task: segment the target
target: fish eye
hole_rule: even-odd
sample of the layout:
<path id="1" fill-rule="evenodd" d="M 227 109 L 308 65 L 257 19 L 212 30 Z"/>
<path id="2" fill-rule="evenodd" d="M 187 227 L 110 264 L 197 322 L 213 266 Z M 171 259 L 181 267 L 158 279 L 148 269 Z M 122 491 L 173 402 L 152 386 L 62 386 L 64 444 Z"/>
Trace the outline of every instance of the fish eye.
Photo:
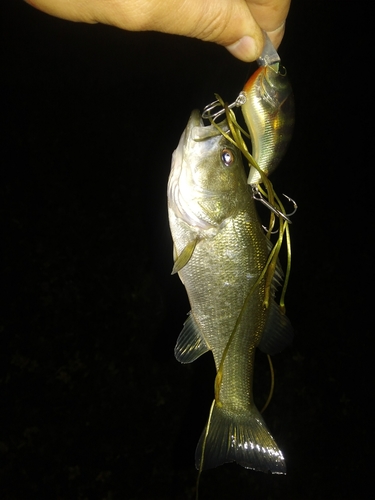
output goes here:
<path id="1" fill-rule="evenodd" d="M 230 149 L 228 148 L 224 148 L 222 151 L 221 155 L 221 159 L 225 166 L 229 167 L 234 162 L 235 158 L 234 152 Z"/>

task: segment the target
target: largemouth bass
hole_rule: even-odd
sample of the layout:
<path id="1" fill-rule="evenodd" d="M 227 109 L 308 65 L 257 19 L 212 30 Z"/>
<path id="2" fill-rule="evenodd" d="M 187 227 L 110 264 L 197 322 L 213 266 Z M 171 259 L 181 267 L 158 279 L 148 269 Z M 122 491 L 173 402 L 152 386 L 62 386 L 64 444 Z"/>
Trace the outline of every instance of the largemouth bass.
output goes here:
<path id="1" fill-rule="evenodd" d="M 266 283 L 264 272 L 271 248 L 260 224 L 243 166 L 240 151 L 229 142 L 214 125 L 204 126 L 199 111 L 193 111 L 172 158 L 172 165 L 168 185 L 168 208 L 170 227 L 174 244 L 175 263 L 173 272 L 177 272 L 187 291 L 192 310 L 176 343 L 175 356 L 182 363 L 192 362 L 207 351 L 212 350 L 216 367 L 215 398 L 207 425 L 198 444 L 196 454 L 196 466 L 201 469 L 212 468 L 233 460 L 247 468 L 275 473 L 286 473 L 284 458 L 254 403 L 253 388 L 254 359 L 256 346 L 269 353 L 279 352 L 291 340 L 291 325 L 273 298 L 276 282 L 282 279 L 280 270 L 276 271 L 268 306 L 264 303 Z M 229 131 L 225 120 L 219 125 L 223 130 Z"/>

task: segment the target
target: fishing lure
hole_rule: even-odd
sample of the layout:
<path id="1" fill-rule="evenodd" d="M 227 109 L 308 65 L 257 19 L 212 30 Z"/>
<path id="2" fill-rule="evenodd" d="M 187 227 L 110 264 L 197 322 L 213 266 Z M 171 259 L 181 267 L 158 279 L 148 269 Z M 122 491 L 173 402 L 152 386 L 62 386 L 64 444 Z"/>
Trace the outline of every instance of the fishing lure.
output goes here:
<path id="1" fill-rule="evenodd" d="M 268 176 L 273 172 L 284 156 L 291 139 L 294 125 L 294 101 L 292 89 L 285 68 L 280 63 L 277 53 L 267 37 L 263 54 L 258 61 L 260 67 L 251 77 L 245 85 L 241 95 L 244 101 L 241 108 L 250 135 L 252 147 L 252 155 L 261 170 Z M 256 185 L 261 181 L 261 177 L 256 168 L 252 167 L 249 174 L 248 181 L 252 186 Z"/>
<path id="2" fill-rule="evenodd" d="M 280 57 L 264 31 L 264 49 L 258 61 L 259 68 L 249 79 L 235 101 L 228 105 L 215 93 L 216 100 L 205 107 L 201 116 L 217 126 L 216 121 L 218 117 L 225 115 L 231 133 L 225 135 L 243 154 L 247 160 L 250 169 L 247 183 L 251 185 L 254 199 L 268 207 L 271 213 L 267 233 L 270 239 L 275 223 L 275 217 L 279 217 L 279 237 L 273 248 L 273 259 L 269 266 L 268 275 L 270 285 L 276 267 L 279 254 L 284 238 L 287 246 L 287 260 L 284 283 L 280 300 L 280 307 L 285 311 L 284 299 L 289 278 L 291 265 L 291 248 L 289 228 L 290 218 L 297 210 L 297 205 L 293 199 L 286 195 L 287 200 L 293 204 L 294 208 L 292 212 L 287 214 L 281 201 L 275 192 L 271 183 L 268 178 L 278 165 L 283 157 L 291 140 L 294 124 L 294 101 L 292 88 L 288 79 L 286 69 L 280 64 Z M 249 132 L 245 131 L 238 123 L 233 110 L 240 107 Z M 243 135 L 251 140 L 251 155 L 248 149 Z M 269 290 L 265 298 L 265 303 L 268 304 Z"/>

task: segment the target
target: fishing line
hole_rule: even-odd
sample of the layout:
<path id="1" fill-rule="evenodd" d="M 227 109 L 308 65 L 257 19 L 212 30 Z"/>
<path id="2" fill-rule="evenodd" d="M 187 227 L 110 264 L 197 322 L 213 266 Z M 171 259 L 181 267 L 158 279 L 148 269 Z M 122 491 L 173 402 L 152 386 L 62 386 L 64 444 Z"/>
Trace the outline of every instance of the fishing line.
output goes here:
<path id="1" fill-rule="evenodd" d="M 201 456 L 198 473 L 196 484 L 196 495 L 195 499 L 198 500 L 199 490 L 199 485 L 200 479 L 203 469 L 203 462 L 207 439 L 211 422 L 212 415 L 215 404 L 215 400 L 214 399 L 211 405 L 211 406 L 207 423 L 205 431 L 204 439 L 203 439 Z"/>
<path id="2" fill-rule="evenodd" d="M 286 228 L 286 234 L 287 256 L 287 264 L 286 268 L 284 281 L 282 290 L 279 303 L 280 305 L 281 311 L 285 314 L 286 309 L 285 306 L 285 302 L 284 302 L 286 291 L 288 285 L 291 269 L 291 243 L 289 226 L 287 223 Z"/>

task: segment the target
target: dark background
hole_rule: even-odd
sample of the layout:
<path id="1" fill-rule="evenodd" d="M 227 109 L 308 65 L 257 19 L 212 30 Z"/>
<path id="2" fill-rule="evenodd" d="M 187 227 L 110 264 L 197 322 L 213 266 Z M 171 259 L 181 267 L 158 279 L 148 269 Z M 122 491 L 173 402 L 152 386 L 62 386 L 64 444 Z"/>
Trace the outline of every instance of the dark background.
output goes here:
<path id="1" fill-rule="evenodd" d="M 108 26 L 75 24 L 44 15 L 19 1 L 1 1 L 1 222 L 2 272 L 0 375 L 0 497 L 7 500 L 40 499 L 140 499 L 192 499 L 195 489 L 194 447 L 206 421 L 213 393 L 214 367 L 209 354 L 188 367 L 175 362 L 172 349 L 189 307 L 183 287 L 176 276 L 171 277 L 172 252 L 166 212 L 166 186 L 172 154 L 192 110 L 212 102 L 214 91 L 232 102 L 256 66 L 237 61 L 220 46 L 157 33 L 128 33 Z M 294 0 L 280 52 L 294 88 L 296 104 L 296 130 L 287 156 L 272 178 L 276 191 L 288 193 L 300 206 L 293 220 L 293 268 L 287 298 L 288 314 L 296 330 L 294 346 L 275 357 L 276 393 L 264 416 L 287 461 L 288 475 L 281 477 L 252 472 L 231 464 L 202 474 L 200 499 L 365 499 L 371 478 L 373 419 L 370 414 L 373 396 L 372 357 L 373 220 L 372 201 L 373 86 L 366 51 L 370 46 L 364 26 L 366 15 L 359 6 L 337 1 Z M 256 398 L 261 406 L 270 385 L 266 359 L 259 354 L 256 376 Z"/>

